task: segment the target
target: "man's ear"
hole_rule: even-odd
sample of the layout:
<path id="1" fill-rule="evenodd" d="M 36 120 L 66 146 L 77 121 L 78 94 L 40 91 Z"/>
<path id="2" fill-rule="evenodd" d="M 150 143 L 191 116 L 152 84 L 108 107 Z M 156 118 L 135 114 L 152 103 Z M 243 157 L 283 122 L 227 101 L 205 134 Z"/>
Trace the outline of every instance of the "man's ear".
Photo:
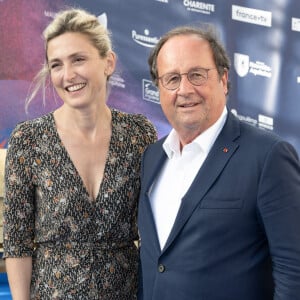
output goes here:
<path id="1" fill-rule="evenodd" d="M 226 96 L 228 93 L 228 72 L 227 68 L 224 68 L 224 72 L 221 78 L 221 81 L 223 85 L 224 93 Z"/>

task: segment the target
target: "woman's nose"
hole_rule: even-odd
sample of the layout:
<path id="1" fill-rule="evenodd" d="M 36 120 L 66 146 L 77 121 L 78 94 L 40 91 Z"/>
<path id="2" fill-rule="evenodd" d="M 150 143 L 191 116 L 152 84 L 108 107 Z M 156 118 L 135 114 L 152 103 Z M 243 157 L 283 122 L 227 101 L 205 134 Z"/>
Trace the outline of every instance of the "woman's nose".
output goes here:
<path id="1" fill-rule="evenodd" d="M 75 72 L 72 66 L 65 66 L 64 69 L 64 79 L 69 81 L 73 79 L 74 79 L 75 75 Z"/>

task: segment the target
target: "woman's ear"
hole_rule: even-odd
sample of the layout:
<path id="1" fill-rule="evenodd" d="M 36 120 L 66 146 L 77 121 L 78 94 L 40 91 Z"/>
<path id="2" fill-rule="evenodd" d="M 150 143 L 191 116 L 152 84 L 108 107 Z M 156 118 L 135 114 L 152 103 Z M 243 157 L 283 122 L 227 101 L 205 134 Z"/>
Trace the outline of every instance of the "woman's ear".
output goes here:
<path id="1" fill-rule="evenodd" d="M 116 65 L 116 54 L 112 51 L 108 53 L 107 58 L 107 65 L 105 69 L 105 75 L 109 76 L 114 72 Z"/>

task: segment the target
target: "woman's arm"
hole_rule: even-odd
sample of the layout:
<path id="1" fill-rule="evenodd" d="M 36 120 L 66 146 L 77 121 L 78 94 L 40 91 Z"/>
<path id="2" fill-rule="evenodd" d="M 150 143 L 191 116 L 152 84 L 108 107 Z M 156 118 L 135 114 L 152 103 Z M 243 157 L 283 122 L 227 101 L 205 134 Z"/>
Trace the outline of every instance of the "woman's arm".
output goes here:
<path id="1" fill-rule="evenodd" d="M 32 158 L 33 148 L 31 143 L 34 135 L 25 125 L 18 125 L 13 132 L 10 138 L 6 156 L 5 169 L 5 192 L 4 203 L 3 226 L 3 246 L 6 269 L 13 300 L 30 300 L 30 286 L 32 274 L 32 255 L 34 247 L 35 227 L 35 190 L 32 181 Z"/>
<path id="2" fill-rule="evenodd" d="M 6 258 L 5 261 L 9 284 L 13 300 L 30 300 L 30 287 L 32 268 L 32 257 L 23 257 L 21 258 Z"/>

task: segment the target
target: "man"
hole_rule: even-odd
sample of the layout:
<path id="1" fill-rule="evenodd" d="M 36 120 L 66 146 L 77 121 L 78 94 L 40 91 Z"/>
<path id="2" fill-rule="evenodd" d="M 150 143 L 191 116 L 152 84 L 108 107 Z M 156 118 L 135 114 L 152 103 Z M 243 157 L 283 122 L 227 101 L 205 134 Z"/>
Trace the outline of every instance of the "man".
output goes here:
<path id="1" fill-rule="evenodd" d="M 294 300 L 300 299 L 300 167 L 297 153 L 291 145 L 274 135 L 240 121 L 226 109 L 226 98 L 229 88 L 228 74 L 230 63 L 225 50 L 212 32 L 188 27 L 178 27 L 163 36 L 151 53 L 149 60 L 152 78 L 159 88 L 162 109 L 173 128 L 167 137 L 148 147 L 143 158 L 138 222 L 141 239 L 141 274 L 139 295 L 142 300 Z"/>

